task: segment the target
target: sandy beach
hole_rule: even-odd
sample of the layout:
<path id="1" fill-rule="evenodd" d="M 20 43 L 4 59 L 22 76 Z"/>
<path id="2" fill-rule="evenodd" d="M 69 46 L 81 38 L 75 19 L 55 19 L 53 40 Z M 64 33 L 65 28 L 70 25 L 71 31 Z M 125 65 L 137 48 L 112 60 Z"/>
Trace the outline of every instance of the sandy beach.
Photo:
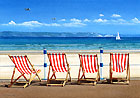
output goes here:
<path id="1" fill-rule="evenodd" d="M 1 83 L 0 86 L 0 97 L 3 98 L 94 98 L 92 97 L 97 98 L 139 98 L 140 94 L 139 92 L 140 88 L 140 81 L 138 80 L 132 80 L 130 84 L 131 85 L 124 85 L 106 84 L 97 84 L 96 86 L 86 85 L 79 85 L 75 84 L 67 85 L 64 87 L 47 87 L 45 86 L 45 82 L 37 83 L 33 84 L 25 89 L 21 88 L 8 88 L 4 86 L 8 83 Z"/>
<path id="2" fill-rule="evenodd" d="M 43 51 L 0 51 L 0 94 L 1 98 L 16 98 L 14 97 L 21 98 L 33 98 L 31 97 L 38 98 L 87 98 L 92 98 L 90 97 L 101 98 L 139 98 L 140 94 L 139 92 L 140 88 L 140 70 L 140 64 L 139 60 L 140 56 L 140 51 L 130 50 L 125 51 L 123 50 L 115 50 L 110 52 L 113 52 L 130 53 L 130 70 L 131 76 L 130 74 L 131 80 L 130 85 L 122 85 L 110 84 L 106 82 L 101 84 L 100 83 L 95 86 L 87 85 L 78 85 L 76 81 L 78 76 L 79 64 L 79 59 L 78 54 L 80 53 L 93 54 L 97 54 L 98 56 L 99 64 L 100 62 L 100 55 L 99 50 L 92 50 L 88 51 L 81 50 L 79 51 L 47 51 L 50 52 L 64 52 L 66 53 L 69 64 L 70 64 L 72 81 L 75 81 L 71 83 L 70 83 L 64 87 L 46 87 L 46 81 L 44 81 L 37 83 L 32 83 L 31 86 L 27 87 L 26 89 L 20 88 L 7 88 L 6 85 L 8 85 L 11 77 L 14 66 L 10 59 L 9 59 L 8 55 L 27 55 L 32 63 L 36 66 L 34 67 L 42 70 L 40 74 L 39 74 L 42 79 L 44 79 L 44 65 L 43 67 L 44 62 L 44 58 Z M 105 50 L 103 56 L 103 61 L 104 65 L 103 70 L 103 77 L 107 79 L 109 79 L 109 56 L 110 50 Z M 63 77 L 63 75 L 62 74 L 58 74 L 57 73 L 58 77 Z M 49 67 L 49 62 L 47 57 L 47 63 Z M 121 75 L 115 74 L 119 77 Z M 17 76 L 20 73 L 16 73 Z M 47 68 L 47 73 L 48 71 L 48 66 Z"/>

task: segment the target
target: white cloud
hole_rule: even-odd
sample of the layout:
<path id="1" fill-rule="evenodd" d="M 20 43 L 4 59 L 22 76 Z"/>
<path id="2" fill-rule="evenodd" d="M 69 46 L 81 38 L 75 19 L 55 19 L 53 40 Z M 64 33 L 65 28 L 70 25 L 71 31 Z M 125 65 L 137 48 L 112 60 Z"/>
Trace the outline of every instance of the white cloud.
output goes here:
<path id="1" fill-rule="evenodd" d="M 41 26 L 62 26 L 59 24 L 55 23 L 47 24 L 45 23 Z"/>
<path id="2" fill-rule="evenodd" d="M 126 20 L 122 19 L 112 19 L 111 18 L 110 23 L 126 23 Z"/>
<path id="3" fill-rule="evenodd" d="M 13 21 L 11 21 L 7 24 L 1 24 L 4 25 L 15 25 L 17 24 Z"/>
<path id="4" fill-rule="evenodd" d="M 99 34 L 99 35 L 96 36 L 98 37 L 103 37 L 103 36 Z"/>
<path id="5" fill-rule="evenodd" d="M 66 21 L 66 19 L 61 19 L 58 21 Z"/>
<path id="6" fill-rule="evenodd" d="M 120 17 L 122 16 L 118 14 L 114 14 L 110 17 L 116 17 L 114 18 L 118 17 Z"/>
<path id="7" fill-rule="evenodd" d="M 54 23 L 49 24 L 45 23 L 43 23 L 36 21 L 29 21 L 21 23 L 16 23 L 13 21 L 11 21 L 7 24 L 1 24 L 3 25 L 7 25 L 8 26 L 9 25 L 22 26 L 34 27 L 45 26 L 62 26 L 60 24 Z"/>
<path id="8" fill-rule="evenodd" d="M 56 23 L 52 23 L 52 24 L 49 25 L 51 26 L 61 26 L 61 25 Z"/>
<path id="9" fill-rule="evenodd" d="M 20 26 L 33 27 L 47 26 L 52 26 L 59 27 L 57 26 L 71 27 L 79 27 L 87 25 L 86 24 L 81 22 L 76 19 L 71 20 L 75 22 L 65 23 L 60 24 L 56 23 L 43 23 L 36 21 L 29 21 L 21 23 L 16 23 L 13 21 L 11 21 L 7 24 L 1 24 L 3 25 L 10 26 L 8 25 Z"/>
<path id="10" fill-rule="evenodd" d="M 11 21 L 7 24 L 15 25 L 17 24 L 13 21 Z"/>
<path id="11" fill-rule="evenodd" d="M 102 19 L 100 18 L 98 19 L 93 20 L 93 22 L 102 23 L 109 21 L 106 19 Z"/>
<path id="12" fill-rule="evenodd" d="M 103 17 L 104 15 L 103 14 L 99 14 L 99 16 Z"/>
<path id="13" fill-rule="evenodd" d="M 85 22 L 90 22 L 92 20 L 90 20 L 86 18 L 87 19 L 82 20 Z"/>
<path id="14" fill-rule="evenodd" d="M 78 22 L 74 22 L 70 23 L 64 23 L 63 26 L 68 27 L 79 27 L 87 25 L 86 24 Z"/>
<path id="15" fill-rule="evenodd" d="M 81 20 L 75 18 L 71 18 L 73 19 L 70 19 L 70 21 L 75 22 L 81 22 Z"/>
<path id="16" fill-rule="evenodd" d="M 138 18 L 134 17 L 136 18 L 132 19 L 132 22 L 135 23 L 140 23 L 140 19 L 139 21 Z"/>
<path id="17" fill-rule="evenodd" d="M 114 35 L 106 35 L 103 37 L 114 37 Z"/>
<path id="18" fill-rule="evenodd" d="M 37 21 L 27 21 L 29 22 L 24 22 L 16 25 L 30 26 L 40 26 L 44 24 Z"/>

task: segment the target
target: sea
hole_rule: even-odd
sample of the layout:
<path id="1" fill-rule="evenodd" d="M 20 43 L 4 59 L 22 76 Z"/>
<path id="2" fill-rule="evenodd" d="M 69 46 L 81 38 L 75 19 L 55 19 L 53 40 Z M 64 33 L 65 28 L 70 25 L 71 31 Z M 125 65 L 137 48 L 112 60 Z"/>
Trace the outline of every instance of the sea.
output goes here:
<path id="1" fill-rule="evenodd" d="M 140 37 L 121 37 L 121 40 L 116 40 L 116 38 L 114 37 L 1 37 L 0 40 L 0 50 L 43 50 L 45 47 L 48 50 L 100 50 L 98 49 L 103 48 L 105 50 L 139 50 L 140 48 Z"/>

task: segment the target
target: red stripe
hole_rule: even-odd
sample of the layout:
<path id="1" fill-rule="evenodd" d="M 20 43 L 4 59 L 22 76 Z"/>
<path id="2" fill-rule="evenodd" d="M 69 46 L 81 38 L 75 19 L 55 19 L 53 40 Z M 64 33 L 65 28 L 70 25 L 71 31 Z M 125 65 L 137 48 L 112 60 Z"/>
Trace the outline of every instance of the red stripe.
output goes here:
<path id="1" fill-rule="evenodd" d="M 12 56 L 11 56 L 15 65 L 15 66 L 20 73 L 22 73 L 19 68 L 17 64 L 16 65 L 14 58 L 16 57 Z"/>
<path id="2" fill-rule="evenodd" d="M 56 58 L 57 67 L 59 71 L 60 72 L 61 72 L 58 62 L 57 53 L 55 54 Z"/>
<path id="3" fill-rule="evenodd" d="M 84 59 L 85 69 L 88 74 L 87 66 L 86 65 L 86 61 L 85 56 L 84 54 Z"/>
<path id="4" fill-rule="evenodd" d="M 121 65 L 122 73 L 124 69 L 123 68 L 123 54 L 121 54 Z"/>
<path id="5" fill-rule="evenodd" d="M 32 71 L 29 66 L 27 61 L 27 57 L 25 56 L 24 55 L 25 62 L 27 66 L 27 67 L 30 71 L 31 73 Z"/>
<path id="6" fill-rule="evenodd" d="M 126 58 L 127 54 L 125 54 L 124 65 L 124 70 L 126 66 Z"/>
<path id="7" fill-rule="evenodd" d="M 61 54 L 59 52 L 59 57 L 60 67 L 62 71 L 63 73 L 64 71 L 62 67 L 61 58 Z"/>
<path id="8" fill-rule="evenodd" d="M 91 73 L 89 62 L 89 58 L 87 54 L 87 59 L 89 72 Z"/>
<path id="9" fill-rule="evenodd" d="M 67 71 L 67 70 L 65 66 L 66 66 L 65 63 L 65 57 L 64 56 L 66 55 L 62 54 L 63 64 L 63 66 L 65 70 L 66 73 Z"/>
<path id="10" fill-rule="evenodd" d="M 112 58 L 113 66 L 113 71 L 115 71 L 114 59 L 113 54 L 111 54 Z"/>
<path id="11" fill-rule="evenodd" d="M 93 67 L 92 56 L 93 55 L 90 55 L 91 65 L 92 72 L 94 73 Z"/>
<path id="12" fill-rule="evenodd" d="M 52 61 L 51 54 L 49 52 L 50 64 L 52 66 L 52 70 L 55 71 L 54 67 L 52 65 Z"/>
<path id="13" fill-rule="evenodd" d="M 22 70 L 22 69 L 19 64 L 16 56 L 15 55 L 15 59 L 19 69 L 19 72 L 24 73 Z"/>
<path id="14" fill-rule="evenodd" d="M 22 55 L 21 57 L 22 61 L 25 68 L 27 72 L 27 74 L 31 74 L 32 73 L 28 70 L 30 69 L 27 69 L 26 63 L 25 65 Z"/>
<path id="15" fill-rule="evenodd" d="M 121 72 L 120 66 L 121 68 L 120 63 L 120 54 L 118 52 L 118 62 L 119 72 Z"/>
<path id="16" fill-rule="evenodd" d="M 115 52 L 115 56 L 116 66 L 116 72 L 118 72 L 118 67 L 117 58 L 117 54 Z"/>
<path id="17" fill-rule="evenodd" d="M 56 72 L 57 71 L 58 72 L 57 68 L 56 67 L 54 55 L 52 52 L 53 62 L 53 64 Z"/>
<path id="18" fill-rule="evenodd" d="M 28 71 L 27 73 L 23 65 L 22 64 L 19 56 L 17 56 L 19 61 L 19 63 L 21 66 L 24 73 L 28 74 Z"/>
<path id="19" fill-rule="evenodd" d="M 96 58 L 94 54 L 94 66 L 95 72 L 97 72 L 96 63 Z"/>

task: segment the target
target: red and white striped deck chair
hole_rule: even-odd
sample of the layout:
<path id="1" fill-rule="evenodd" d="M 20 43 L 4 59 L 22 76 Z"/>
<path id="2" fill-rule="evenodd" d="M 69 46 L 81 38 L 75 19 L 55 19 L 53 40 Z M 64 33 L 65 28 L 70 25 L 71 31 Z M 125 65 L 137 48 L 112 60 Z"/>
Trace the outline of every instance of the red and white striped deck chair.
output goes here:
<path id="1" fill-rule="evenodd" d="M 16 84 L 16 81 L 20 79 L 22 76 L 26 81 L 24 87 L 23 85 L 24 88 L 28 86 L 29 86 L 32 81 L 37 76 L 40 81 L 41 81 L 41 80 L 38 74 L 39 72 L 40 74 L 41 70 L 38 70 L 34 68 L 34 67 L 29 60 L 29 59 L 26 55 L 24 56 L 10 56 L 9 54 L 9 57 L 12 61 L 14 63 L 15 67 L 13 71 L 13 75 L 12 76 L 10 85 L 7 87 L 11 87 L 15 82 Z M 15 74 L 16 68 L 17 70 L 21 75 L 18 76 L 15 80 L 13 79 Z M 26 78 L 29 77 L 29 79 Z"/>
<path id="2" fill-rule="evenodd" d="M 47 86 L 52 85 L 59 86 L 63 86 L 61 87 L 65 86 L 65 85 L 69 78 L 69 80 L 71 80 L 70 71 L 69 65 L 67 61 L 66 54 L 64 53 L 49 53 L 47 54 L 50 62 L 49 71 L 48 73 Z M 66 75 L 65 77 L 60 79 L 61 78 L 56 78 L 56 74 L 58 73 L 62 73 Z M 61 81 L 61 83 L 60 84 L 56 83 L 56 81 Z M 55 83 L 55 84 L 50 82 L 55 81 Z M 50 72 L 52 72 L 52 74 L 50 77 Z"/>
<path id="3" fill-rule="evenodd" d="M 96 84 L 100 78 L 99 74 L 99 70 L 98 59 L 97 54 L 95 55 L 85 55 L 79 54 L 80 61 L 80 65 L 78 77 L 78 84 L 87 84 L 91 84 L 96 85 Z M 87 74 L 88 75 L 89 73 L 92 77 L 91 78 L 87 78 L 86 75 Z M 90 82 L 94 82 L 92 83 L 86 83 L 87 82 L 89 81 Z M 81 71 L 82 73 L 80 77 L 80 75 Z M 84 83 L 84 80 L 86 82 Z"/>
<path id="4" fill-rule="evenodd" d="M 110 79 L 111 83 L 124 83 L 129 84 L 130 78 L 130 73 L 129 58 L 129 53 L 110 53 Z M 124 76 L 119 77 L 117 76 L 118 77 L 113 77 L 113 73 L 116 73 L 121 74 L 119 76 L 122 74 L 126 75 Z"/>

